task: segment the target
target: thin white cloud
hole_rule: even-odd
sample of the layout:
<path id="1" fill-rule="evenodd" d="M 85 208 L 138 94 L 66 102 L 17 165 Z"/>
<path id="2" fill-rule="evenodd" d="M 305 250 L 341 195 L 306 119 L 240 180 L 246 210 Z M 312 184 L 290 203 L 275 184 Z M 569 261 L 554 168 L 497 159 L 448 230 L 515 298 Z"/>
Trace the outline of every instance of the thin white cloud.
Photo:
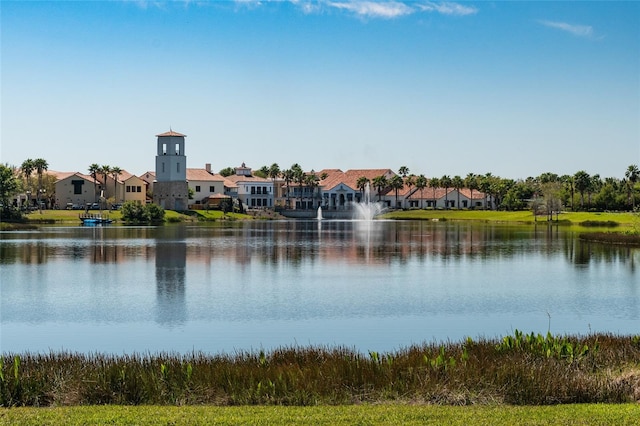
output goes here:
<path id="1" fill-rule="evenodd" d="M 377 2 L 379 1 L 330 1 L 325 4 L 330 7 L 337 9 L 344 10 L 354 13 L 358 16 L 372 18 L 384 18 L 388 19 L 408 15 L 415 12 L 414 10 L 406 4 L 401 2 L 391 1 Z"/>
<path id="2" fill-rule="evenodd" d="M 429 2 L 421 3 L 417 4 L 416 6 L 419 10 L 427 12 L 435 12 L 440 13 L 446 15 L 452 15 L 461 16 L 470 15 L 478 13 L 478 9 L 472 6 L 467 6 L 462 4 L 450 2 L 442 2 L 438 3 L 427 1 Z"/>
<path id="3" fill-rule="evenodd" d="M 594 32 L 592 26 L 582 25 L 576 25 L 563 22 L 543 20 L 537 21 L 542 25 L 552 28 L 558 29 L 569 33 L 575 36 L 582 37 L 590 38 L 594 37 Z"/>
<path id="4" fill-rule="evenodd" d="M 391 19 L 418 13 L 437 13 L 445 15 L 454 15 L 461 16 L 474 14 L 478 12 L 477 8 L 453 2 L 413 1 L 389 0 L 288 0 L 302 9 L 304 13 L 318 13 L 328 9 L 335 9 L 345 11 L 363 18 L 374 18 Z"/>

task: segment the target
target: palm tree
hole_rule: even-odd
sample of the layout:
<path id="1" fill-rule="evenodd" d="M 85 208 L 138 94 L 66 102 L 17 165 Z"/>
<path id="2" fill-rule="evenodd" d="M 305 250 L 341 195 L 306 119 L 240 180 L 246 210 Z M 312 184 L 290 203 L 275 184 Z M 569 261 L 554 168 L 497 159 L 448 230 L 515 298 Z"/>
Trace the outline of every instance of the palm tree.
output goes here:
<path id="1" fill-rule="evenodd" d="M 635 196 L 634 192 L 635 184 L 640 178 L 640 170 L 637 165 L 630 165 L 625 172 L 625 176 L 627 181 L 628 195 L 631 199 L 632 203 L 632 208 L 635 212 Z"/>
<path id="2" fill-rule="evenodd" d="M 464 187 L 464 182 L 462 178 L 458 175 L 456 175 L 452 180 L 452 186 L 456 189 L 457 193 L 457 208 L 460 209 L 460 189 Z"/>
<path id="3" fill-rule="evenodd" d="M 493 182 L 493 178 L 492 174 L 489 172 L 479 178 L 479 188 L 484 194 L 485 205 L 484 207 L 485 211 L 488 207 L 488 196 L 490 195 L 491 187 Z"/>
<path id="4" fill-rule="evenodd" d="M 385 176 L 383 175 L 379 175 L 381 176 L 374 177 L 372 183 L 378 194 L 378 201 L 381 201 L 381 194 L 382 190 L 386 188 L 388 184 L 388 182 Z"/>
<path id="5" fill-rule="evenodd" d="M 115 166 L 110 169 L 111 175 L 114 180 L 114 202 L 117 203 L 117 188 L 118 178 L 121 173 L 122 175 L 122 170 L 117 166 Z"/>
<path id="6" fill-rule="evenodd" d="M 398 174 L 402 176 L 403 179 L 406 178 L 409 173 L 409 168 L 405 166 L 401 166 L 399 169 Z"/>
<path id="7" fill-rule="evenodd" d="M 284 180 L 286 188 L 286 208 L 290 208 L 290 183 L 293 182 L 294 178 L 294 171 L 291 169 L 287 169 L 283 171 L 282 172 L 282 176 Z"/>
<path id="8" fill-rule="evenodd" d="M 587 191 L 591 183 L 591 179 L 589 175 L 586 171 L 582 170 L 577 172 L 574 176 L 574 181 L 575 189 L 580 193 L 581 199 L 581 209 L 584 209 L 584 192 Z"/>
<path id="9" fill-rule="evenodd" d="M 309 187 L 311 190 L 311 199 L 312 197 L 311 205 L 312 209 L 314 206 L 313 199 L 315 195 L 315 188 L 319 186 L 319 178 L 315 173 L 313 169 L 310 173 L 305 176 L 304 181 L 305 185 Z"/>
<path id="10" fill-rule="evenodd" d="M 588 196 L 588 208 L 592 207 L 591 206 L 591 202 L 592 194 L 599 192 L 602 187 L 602 181 L 599 174 L 596 174 L 591 176 L 590 183 L 587 194 Z"/>
<path id="11" fill-rule="evenodd" d="M 40 197 L 42 190 L 42 178 L 44 171 L 48 170 L 48 163 L 45 159 L 40 158 L 33 160 L 33 165 L 37 174 L 38 178 L 38 191 L 37 196 L 38 208 L 41 209 L 40 201 Z"/>
<path id="12" fill-rule="evenodd" d="M 21 171 L 26 180 L 27 194 L 27 203 L 30 207 L 31 203 L 30 179 L 32 174 L 35 169 L 34 162 L 32 159 L 28 159 L 22 162 Z"/>
<path id="13" fill-rule="evenodd" d="M 404 184 L 408 189 L 407 194 L 407 198 L 410 194 L 411 196 L 411 187 L 415 186 L 416 182 L 416 175 L 412 174 L 404 178 Z"/>
<path id="14" fill-rule="evenodd" d="M 422 209 L 423 205 L 422 206 L 423 195 L 423 191 L 425 187 L 426 187 L 428 182 L 426 177 L 422 174 L 416 178 L 415 184 L 416 188 L 420 191 L 420 209 Z"/>
<path id="15" fill-rule="evenodd" d="M 108 175 L 111 171 L 111 167 L 108 165 L 104 165 L 100 167 L 98 172 L 103 175 L 103 181 L 101 198 L 105 197 L 106 195 L 106 187 L 107 177 Z M 101 203 L 102 205 L 102 201 L 101 199 Z"/>
<path id="16" fill-rule="evenodd" d="M 97 163 L 93 163 L 89 166 L 88 170 L 94 181 L 94 202 L 96 202 L 97 201 L 96 196 L 97 192 L 96 187 L 96 183 L 97 175 L 100 171 L 100 167 Z"/>
<path id="17" fill-rule="evenodd" d="M 365 191 L 366 186 L 370 183 L 370 181 L 367 177 L 363 176 L 358 178 L 356 183 L 357 189 L 361 190 L 361 202 L 364 201 Z"/>
<path id="18" fill-rule="evenodd" d="M 300 207 L 302 207 L 302 187 L 304 183 L 305 179 L 305 174 L 301 167 L 298 163 L 294 163 L 291 168 L 293 172 L 293 181 L 298 184 L 299 188 L 299 191 Z"/>
<path id="19" fill-rule="evenodd" d="M 440 179 L 440 186 L 442 186 L 445 190 L 445 208 L 447 209 L 449 208 L 448 199 L 448 188 L 451 187 L 452 183 L 452 179 L 447 175 L 443 175 Z"/>
<path id="20" fill-rule="evenodd" d="M 479 185 L 478 183 L 478 179 L 476 175 L 472 173 L 468 173 L 466 177 L 465 178 L 465 184 L 467 188 L 469 188 L 470 192 L 471 202 L 471 208 L 473 208 L 473 191 L 478 189 Z"/>
<path id="21" fill-rule="evenodd" d="M 280 195 L 278 190 L 277 192 L 276 189 L 276 184 L 275 182 L 277 178 L 281 175 L 281 172 L 278 163 L 274 163 L 269 167 L 268 171 L 268 175 L 272 180 L 274 190 L 273 198 L 274 196 L 274 206 L 275 204 L 275 199 Z"/>
<path id="22" fill-rule="evenodd" d="M 394 190 L 395 192 L 395 202 L 396 200 L 395 208 L 398 208 L 399 205 L 398 200 L 398 191 L 404 187 L 404 182 L 402 177 L 398 175 L 394 175 L 388 182 L 390 188 Z"/>
<path id="23" fill-rule="evenodd" d="M 433 200 L 434 204 L 433 206 L 434 210 L 437 207 L 436 190 L 440 185 L 440 180 L 436 177 L 432 177 L 434 178 L 429 179 L 429 186 L 432 188 L 433 192 Z"/>

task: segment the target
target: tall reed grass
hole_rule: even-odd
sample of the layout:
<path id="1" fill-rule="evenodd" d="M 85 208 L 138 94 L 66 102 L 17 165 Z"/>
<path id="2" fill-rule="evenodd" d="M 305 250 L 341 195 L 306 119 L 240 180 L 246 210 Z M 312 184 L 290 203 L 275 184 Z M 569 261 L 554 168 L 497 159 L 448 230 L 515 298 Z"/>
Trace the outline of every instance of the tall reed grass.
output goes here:
<path id="1" fill-rule="evenodd" d="M 170 353 L 119 355 L 70 353 L 64 352 L 43 354 L 23 353 L 4 353 L 0 359 L 0 406 L 49 406 L 103 404 L 144 404 L 177 405 L 196 404 L 241 405 L 273 404 L 285 405 L 349 404 L 390 401 L 463 405 L 489 403 L 525 404 L 549 404 L 595 402 L 626 402 L 640 399 L 640 336 L 620 336 L 605 334 L 582 336 L 529 335 L 516 331 L 515 335 L 497 339 L 466 340 L 462 342 L 416 345 L 390 353 L 370 352 L 366 354 L 344 347 L 284 347 L 268 352 L 238 352 L 232 355 L 209 355 L 197 352 L 185 355 Z"/>

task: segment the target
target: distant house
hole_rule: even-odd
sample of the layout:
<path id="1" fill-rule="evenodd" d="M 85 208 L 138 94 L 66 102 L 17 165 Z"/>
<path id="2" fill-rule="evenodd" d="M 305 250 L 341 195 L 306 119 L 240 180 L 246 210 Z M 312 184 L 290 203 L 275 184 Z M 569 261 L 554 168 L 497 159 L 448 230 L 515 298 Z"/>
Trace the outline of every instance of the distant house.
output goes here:
<path id="1" fill-rule="evenodd" d="M 121 204 L 127 201 L 134 201 L 140 203 L 146 203 L 147 186 L 147 182 L 139 177 L 132 174 L 126 170 L 122 170 L 115 181 L 113 174 L 108 174 L 104 183 L 104 175 L 97 174 L 97 179 L 100 186 L 98 189 L 99 193 L 112 204 Z"/>
<path id="2" fill-rule="evenodd" d="M 55 191 L 56 205 L 60 208 L 75 208 L 79 209 L 84 208 L 87 204 L 91 204 L 98 201 L 96 189 L 100 184 L 94 185 L 93 177 L 77 172 L 55 172 L 58 179 L 55 184 Z"/>
<path id="3" fill-rule="evenodd" d="M 129 201 L 134 201 L 143 204 L 147 202 L 147 189 L 148 185 L 146 181 L 135 175 L 125 172 L 121 178 L 120 182 L 122 190 L 122 198 L 115 199 L 117 203 L 121 203 Z"/>
<path id="4" fill-rule="evenodd" d="M 241 166 L 236 168 L 236 173 L 225 178 L 236 186 L 236 197 L 249 209 L 274 208 L 274 184 L 272 180 L 267 178 L 263 178 L 253 175 L 251 167 L 250 169 L 243 162 Z"/>
<path id="5" fill-rule="evenodd" d="M 383 176 L 387 179 L 391 179 L 396 174 L 390 169 L 351 169 L 345 172 L 338 169 L 324 169 L 319 174 L 326 174 L 326 178 L 321 181 L 320 185 L 322 192 L 322 205 L 323 209 L 329 209 L 342 210 L 348 208 L 349 203 L 364 201 L 364 192 L 358 188 L 358 180 L 365 177 L 370 183 L 370 187 L 369 191 L 370 201 L 378 201 L 378 195 L 377 191 L 373 186 L 374 179 L 379 176 Z M 390 206 L 389 197 L 390 191 L 386 188 L 380 193 L 380 201 Z"/>
<path id="6" fill-rule="evenodd" d="M 212 173 L 210 164 L 206 164 L 204 168 L 200 169 L 196 168 L 187 168 L 186 176 L 190 192 L 193 194 L 193 198 L 189 200 L 189 208 L 198 208 L 198 206 L 210 207 L 218 205 L 221 200 L 230 197 L 226 189 L 230 186 L 226 179 L 221 175 Z"/>
<path id="7" fill-rule="evenodd" d="M 461 188 L 459 191 L 454 188 L 437 188 L 425 187 L 422 192 L 413 187 L 410 195 L 406 198 L 406 206 L 409 208 L 423 208 L 440 209 L 453 208 L 464 209 L 473 208 L 478 209 L 485 208 L 485 201 L 487 204 L 487 208 L 491 208 L 492 204 L 492 200 L 490 196 L 486 198 L 484 193 L 474 190 L 472 195 L 470 188 Z"/>

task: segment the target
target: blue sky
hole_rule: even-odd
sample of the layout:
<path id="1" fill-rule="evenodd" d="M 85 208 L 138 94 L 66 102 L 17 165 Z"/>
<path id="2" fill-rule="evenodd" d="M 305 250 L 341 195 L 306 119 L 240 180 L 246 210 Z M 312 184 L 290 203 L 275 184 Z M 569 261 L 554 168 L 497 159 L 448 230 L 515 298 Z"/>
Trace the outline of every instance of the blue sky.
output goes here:
<path id="1" fill-rule="evenodd" d="M 45 158 L 53 170 L 86 172 L 90 163 L 118 166 L 138 175 L 155 167 L 156 135 L 170 129 L 185 133 L 188 167 L 201 167 L 210 162 L 215 171 L 244 162 L 254 169 L 277 162 L 283 170 L 298 162 L 305 170 L 408 167 L 412 173 L 433 176 L 488 173 L 514 179 L 546 173 L 573 174 L 579 170 L 622 178 L 628 165 L 640 163 L 640 2 L 477 2 L 321 0 L 317 1 L 1 1 L 1 162 L 18 165 L 27 158 Z"/>

